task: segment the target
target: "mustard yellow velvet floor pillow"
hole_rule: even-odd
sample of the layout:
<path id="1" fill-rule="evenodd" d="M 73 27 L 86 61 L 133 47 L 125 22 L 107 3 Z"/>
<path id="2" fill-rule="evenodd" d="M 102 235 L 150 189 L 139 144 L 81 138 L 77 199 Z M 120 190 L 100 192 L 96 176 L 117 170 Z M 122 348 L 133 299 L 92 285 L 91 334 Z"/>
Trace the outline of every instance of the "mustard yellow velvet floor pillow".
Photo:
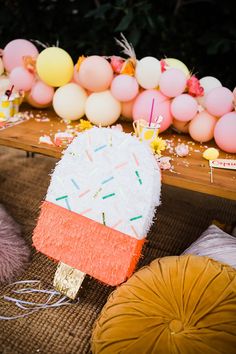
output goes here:
<path id="1" fill-rule="evenodd" d="M 137 272 L 125 283 L 112 293 L 102 311 L 94 327 L 92 339 L 92 351 L 96 354 L 149 354 L 153 353 L 162 354 L 176 353 L 181 354 L 236 354 L 236 271 L 230 267 L 205 257 L 188 255 L 176 257 L 166 257 L 155 260 L 150 265 L 143 268 Z"/>

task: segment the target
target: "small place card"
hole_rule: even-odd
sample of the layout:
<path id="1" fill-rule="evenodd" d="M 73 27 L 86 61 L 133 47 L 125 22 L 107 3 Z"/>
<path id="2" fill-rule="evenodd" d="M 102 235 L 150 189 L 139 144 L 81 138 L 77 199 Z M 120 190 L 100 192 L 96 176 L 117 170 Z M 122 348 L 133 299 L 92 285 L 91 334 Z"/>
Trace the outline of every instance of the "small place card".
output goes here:
<path id="1" fill-rule="evenodd" d="M 236 170 L 236 160 L 234 159 L 218 159 L 214 160 L 210 160 L 209 163 L 210 167 L 217 168 L 225 169 L 229 169 Z"/>

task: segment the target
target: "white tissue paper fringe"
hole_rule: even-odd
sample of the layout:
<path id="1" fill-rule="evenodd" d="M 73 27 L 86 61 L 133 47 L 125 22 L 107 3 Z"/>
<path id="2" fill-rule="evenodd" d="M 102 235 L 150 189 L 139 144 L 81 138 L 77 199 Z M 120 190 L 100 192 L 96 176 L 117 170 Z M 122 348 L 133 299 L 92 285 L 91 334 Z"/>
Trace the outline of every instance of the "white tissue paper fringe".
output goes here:
<path id="1" fill-rule="evenodd" d="M 130 134 L 107 128 L 99 128 L 95 127 L 78 135 L 64 152 L 64 156 L 58 163 L 52 175 L 51 182 L 47 193 L 46 200 L 110 227 L 137 239 L 142 239 L 146 236 L 153 221 L 155 209 L 160 203 L 161 177 L 159 168 L 149 146 Z"/>

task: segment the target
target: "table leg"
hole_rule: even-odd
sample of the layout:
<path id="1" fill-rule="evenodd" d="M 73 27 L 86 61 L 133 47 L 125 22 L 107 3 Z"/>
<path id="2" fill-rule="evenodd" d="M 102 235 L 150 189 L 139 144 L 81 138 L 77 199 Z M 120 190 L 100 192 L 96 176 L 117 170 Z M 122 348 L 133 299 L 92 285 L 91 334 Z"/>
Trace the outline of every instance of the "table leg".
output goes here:
<path id="1" fill-rule="evenodd" d="M 32 157 L 32 159 L 35 155 L 35 153 L 33 152 L 26 151 L 26 156 L 27 158 Z"/>

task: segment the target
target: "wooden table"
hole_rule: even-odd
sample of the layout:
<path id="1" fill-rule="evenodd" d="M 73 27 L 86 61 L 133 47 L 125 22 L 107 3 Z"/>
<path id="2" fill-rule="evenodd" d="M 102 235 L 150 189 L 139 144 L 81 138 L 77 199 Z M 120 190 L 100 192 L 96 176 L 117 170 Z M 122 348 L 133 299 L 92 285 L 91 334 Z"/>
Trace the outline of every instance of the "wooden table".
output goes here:
<path id="1" fill-rule="evenodd" d="M 189 145 L 190 151 L 189 156 L 182 158 L 177 156 L 168 149 L 163 154 L 172 157 L 172 161 L 173 169 L 168 171 L 163 171 L 163 183 L 174 186 L 190 190 L 226 198 L 236 200 L 236 170 L 230 170 L 214 169 L 213 174 L 213 184 L 210 180 L 210 171 L 208 163 L 202 156 L 202 153 L 207 147 L 214 146 L 214 142 L 203 144 L 194 143 L 188 135 L 181 135 L 170 132 L 164 132 L 161 137 L 168 140 L 169 144 L 173 147 L 182 142 Z M 24 122 L 14 126 L 0 131 L 0 145 L 21 149 L 26 151 L 38 153 L 56 158 L 60 158 L 63 148 L 55 146 L 39 143 L 39 137 L 45 134 L 54 137 L 56 131 L 66 131 L 66 125 L 61 119 L 57 117 L 53 111 L 40 111 L 31 109 L 31 113 L 34 117 Z M 235 153 L 230 155 L 220 151 L 220 158 L 227 158 L 236 159 Z M 133 128 L 131 124 L 122 122 L 125 132 L 131 132 Z M 44 116 L 50 117 L 50 121 L 45 122 L 35 120 Z M 76 126 L 79 122 L 73 122 L 72 125 Z"/>

